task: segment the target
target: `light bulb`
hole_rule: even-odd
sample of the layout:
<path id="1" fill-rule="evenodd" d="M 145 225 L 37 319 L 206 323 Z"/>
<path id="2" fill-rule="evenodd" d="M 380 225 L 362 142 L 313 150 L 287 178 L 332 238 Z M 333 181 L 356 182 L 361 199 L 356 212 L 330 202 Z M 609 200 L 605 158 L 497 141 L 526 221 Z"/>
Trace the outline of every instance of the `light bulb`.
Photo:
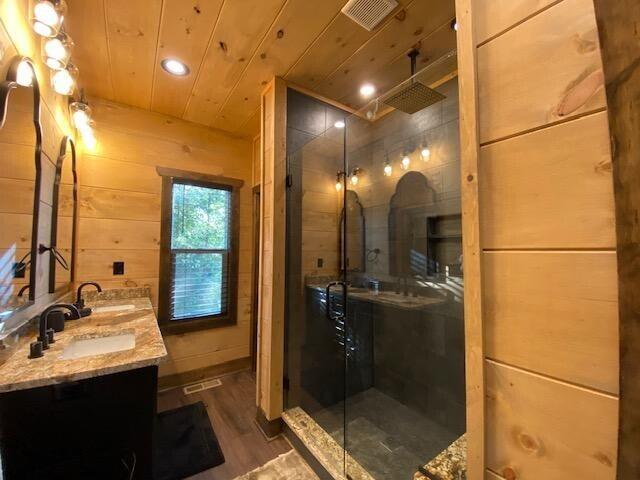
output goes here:
<path id="1" fill-rule="evenodd" d="M 421 156 L 424 161 L 428 161 L 430 157 L 430 150 L 428 147 L 424 147 L 421 151 Z"/>
<path id="2" fill-rule="evenodd" d="M 55 71 L 52 77 L 52 84 L 55 91 L 59 94 L 68 96 L 72 94 L 75 88 L 75 80 L 70 68 L 66 68 L 61 70 Z"/>
<path id="3" fill-rule="evenodd" d="M 55 35 L 55 29 L 43 23 L 36 20 L 34 20 L 33 24 L 33 28 L 36 33 L 42 36 L 47 37 L 51 37 Z"/>
<path id="4" fill-rule="evenodd" d="M 59 16 L 54 5 L 49 1 L 39 1 L 34 7 L 34 15 L 35 19 L 42 23 L 46 25 L 53 26 L 57 24 L 59 20 Z"/>
<path id="5" fill-rule="evenodd" d="M 335 128 L 341 129 L 345 127 L 345 122 L 341 120 L 339 120 L 335 122 L 334 125 Z"/>
<path id="6" fill-rule="evenodd" d="M 410 157 L 406 155 L 402 158 L 401 164 L 402 168 L 402 169 L 406 170 L 409 168 L 410 162 Z"/>
<path id="7" fill-rule="evenodd" d="M 351 177 L 350 180 L 351 184 L 355 186 L 356 185 L 357 185 L 359 180 L 358 175 L 354 173 Z"/>
<path id="8" fill-rule="evenodd" d="M 335 185 L 336 191 L 340 192 L 342 189 L 342 182 L 339 180 L 337 180 Z"/>
<path id="9" fill-rule="evenodd" d="M 392 172 L 392 166 L 388 163 L 386 163 L 383 171 L 385 176 L 391 176 Z"/>
<path id="10" fill-rule="evenodd" d="M 33 77 L 34 73 L 27 60 L 22 60 L 18 65 L 16 72 L 16 81 L 20 86 L 27 87 L 31 87 L 33 83 Z"/>
<path id="11" fill-rule="evenodd" d="M 190 71 L 186 64 L 176 59 L 163 59 L 161 63 L 162 68 L 169 73 L 176 76 L 183 76 L 188 75 Z"/>
<path id="12" fill-rule="evenodd" d="M 59 70 L 65 68 L 71 55 L 71 50 L 73 43 L 69 37 L 65 33 L 61 33 L 54 38 L 46 39 L 43 43 L 43 56 L 48 67 L 55 70 Z"/>
<path id="13" fill-rule="evenodd" d="M 89 125 L 89 117 L 85 111 L 83 110 L 78 110 L 74 112 L 72 117 L 75 127 L 80 130 Z"/>
<path id="14" fill-rule="evenodd" d="M 60 0 L 55 3 L 49 0 L 38 0 L 33 9 L 32 27 L 39 35 L 47 37 L 54 37 L 58 32 L 63 20 L 66 9 L 66 5 L 64 1 Z"/>
<path id="15" fill-rule="evenodd" d="M 375 87 L 371 84 L 367 83 L 367 84 L 362 85 L 360 89 L 360 93 L 363 97 L 367 98 L 372 96 L 375 92 L 376 91 Z"/>

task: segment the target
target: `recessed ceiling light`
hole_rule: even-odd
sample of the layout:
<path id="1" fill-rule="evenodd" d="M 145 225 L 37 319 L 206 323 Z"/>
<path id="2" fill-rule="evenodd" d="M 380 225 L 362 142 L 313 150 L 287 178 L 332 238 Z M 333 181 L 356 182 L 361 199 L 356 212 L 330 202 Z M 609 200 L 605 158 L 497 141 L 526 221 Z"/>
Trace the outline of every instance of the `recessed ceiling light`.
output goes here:
<path id="1" fill-rule="evenodd" d="M 341 129 L 345 127 L 345 122 L 341 120 L 339 120 L 335 122 L 334 125 L 335 128 Z"/>
<path id="2" fill-rule="evenodd" d="M 180 61 L 176 59 L 171 59 L 170 58 L 162 60 L 161 65 L 164 70 L 173 75 L 180 76 L 187 76 L 190 72 L 189 68 L 185 64 Z"/>
<path id="3" fill-rule="evenodd" d="M 374 86 L 371 84 L 367 83 L 367 84 L 362 85 L 360 89 L 360 94 L 364 97 L 370 97 L 374 94 L 376 90 Z"/>

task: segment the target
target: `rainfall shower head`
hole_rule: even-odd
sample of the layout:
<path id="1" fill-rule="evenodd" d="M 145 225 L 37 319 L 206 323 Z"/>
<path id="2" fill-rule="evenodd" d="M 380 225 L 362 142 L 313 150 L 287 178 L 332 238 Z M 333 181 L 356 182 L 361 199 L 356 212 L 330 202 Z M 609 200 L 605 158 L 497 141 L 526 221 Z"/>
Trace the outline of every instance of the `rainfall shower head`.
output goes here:
<path id="1" fill-rule="evenodd" d="M 428 87 L 413 77 L 409 85 L 396 92 L 392 93 L 387 97 L 383 98 L 382 102 L 389 106 L 409 114 L 413 114 L 425 108 L 445 99 L 446 97 L 438 92 Z M 412 50 L 408 55 L 411 60 L 411 76 L 415 76 L 416 64 L 416 59 L 419 54 L 418 50 Z"/>

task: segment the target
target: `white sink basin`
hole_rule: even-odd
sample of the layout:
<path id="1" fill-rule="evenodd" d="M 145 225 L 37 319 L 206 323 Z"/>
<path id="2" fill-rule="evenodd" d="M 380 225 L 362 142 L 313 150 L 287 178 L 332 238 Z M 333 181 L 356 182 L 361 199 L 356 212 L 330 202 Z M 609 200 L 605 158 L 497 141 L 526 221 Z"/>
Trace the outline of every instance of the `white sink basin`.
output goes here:
<path id="1" fill-rule="evenodd" d="M 135 306 L 131 304 L 121 305 L 110 306 L 96 307 L 92 309 L 93 313 L 113 313 L 134 310 Z"/>
<path id="2" fill-rule="evenodd" d="M 68 360 L 91 356 L 99 355 L 129 350 L 135 348 L 135 335 L 132 333 L 125 333 L 116 335 L 92 338 L 72 340 L 70 344 L 64 349 L 60 358 L 64 360 Z"/>

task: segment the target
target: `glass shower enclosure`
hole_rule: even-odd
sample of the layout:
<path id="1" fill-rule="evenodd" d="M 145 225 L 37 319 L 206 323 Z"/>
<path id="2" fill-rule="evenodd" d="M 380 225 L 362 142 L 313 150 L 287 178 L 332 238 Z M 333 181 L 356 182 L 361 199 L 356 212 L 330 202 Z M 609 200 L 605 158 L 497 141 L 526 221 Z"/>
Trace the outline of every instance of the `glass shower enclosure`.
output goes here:
<path id="1" fill-rule="evenodd" d="M 365 106 L 358 114 L 350 114 L 293 90 L 288 93 L 287 277 L 285 355 L 285 420 L 332 475 L 350 478 L 408 479 L 418 472 L 427 473 L 431 461 L 461 439 L 465 431 L 463 272 L 457 80 L 443 75 L 457 61 L 453 52 Z"/>

